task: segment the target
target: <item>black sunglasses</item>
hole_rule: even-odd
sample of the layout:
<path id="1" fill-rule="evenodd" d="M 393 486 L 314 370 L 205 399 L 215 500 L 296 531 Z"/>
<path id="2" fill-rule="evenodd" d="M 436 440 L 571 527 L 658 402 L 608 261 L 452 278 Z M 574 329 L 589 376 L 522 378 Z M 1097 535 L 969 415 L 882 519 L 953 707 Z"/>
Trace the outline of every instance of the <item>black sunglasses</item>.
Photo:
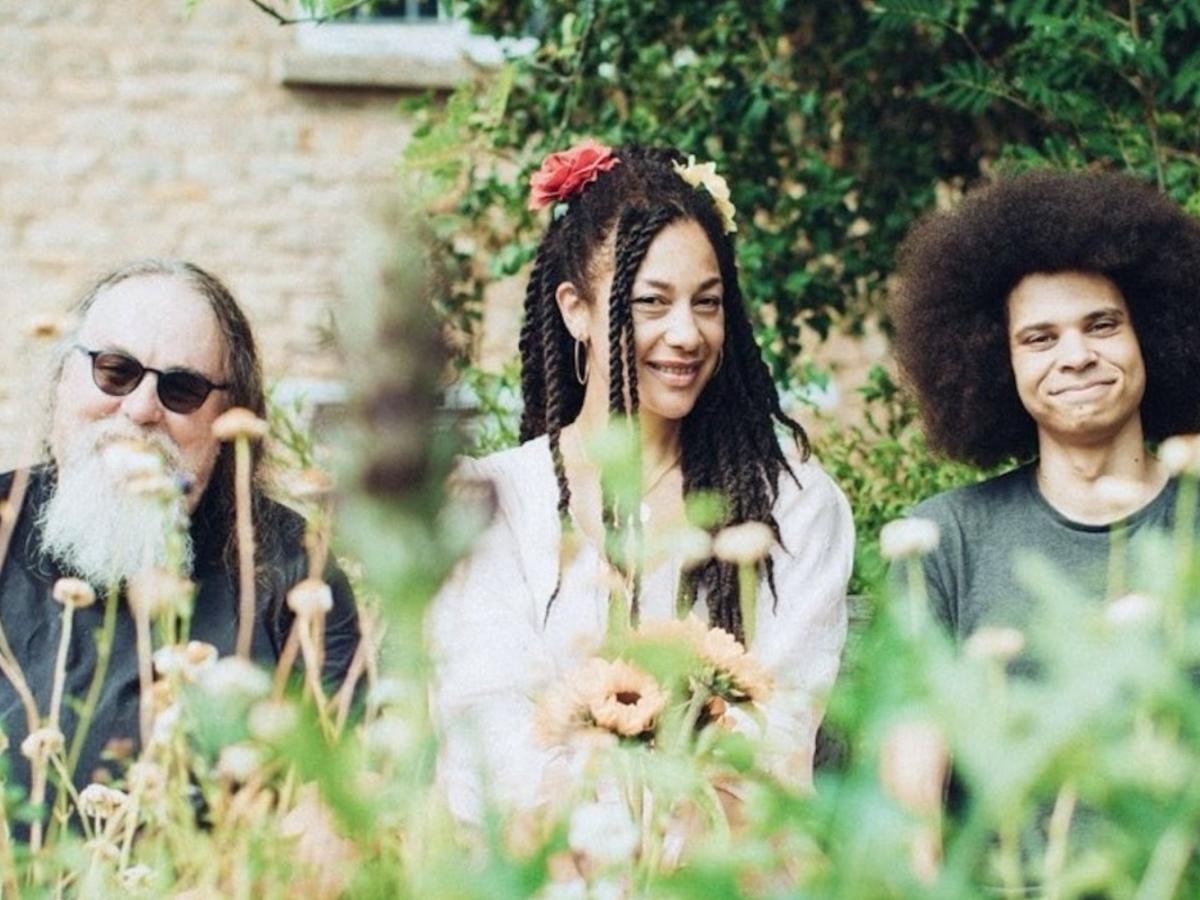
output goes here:
<path id="1" fill-rule="evenodd" d="M 122 352 L 90 350 L 77 344 L 76 348 L 91 358 L 93 382 L 103 393 L 113 396 L 126 396 L 136 389 L 148 371 L 157 375 L 157 395 L 163 406 L 170 411 L 181 414 L 191 414 L 204 403 L 211 391 L 228 389 L 228 384 L 215 384 L 197 372 L 181 368 L 159 370 L 144 366 L 136 359 Z"/>

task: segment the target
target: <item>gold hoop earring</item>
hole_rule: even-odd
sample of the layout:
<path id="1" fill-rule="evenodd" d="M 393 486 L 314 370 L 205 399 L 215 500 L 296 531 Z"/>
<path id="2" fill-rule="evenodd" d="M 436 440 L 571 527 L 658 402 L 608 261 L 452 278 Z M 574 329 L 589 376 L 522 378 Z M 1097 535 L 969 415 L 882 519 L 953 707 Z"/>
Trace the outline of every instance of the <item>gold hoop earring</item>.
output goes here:
<path id="1" fill-rule="evenodd" d="M 574 372 L 577 380 L 580 385 L 585 385 L 589 374 L 586 359 L 586 353 L 587 343 L 576 339 L 574 345 Z M 583 357 L 580 353 L 581 347 L 584 350 Z"/>

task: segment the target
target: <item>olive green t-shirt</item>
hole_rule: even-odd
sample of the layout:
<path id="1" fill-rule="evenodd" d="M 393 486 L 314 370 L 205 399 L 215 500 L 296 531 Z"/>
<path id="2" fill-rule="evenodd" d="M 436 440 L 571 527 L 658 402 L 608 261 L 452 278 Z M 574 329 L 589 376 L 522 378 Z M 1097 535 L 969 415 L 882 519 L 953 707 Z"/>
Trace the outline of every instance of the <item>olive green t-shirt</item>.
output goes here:
<path id="1" fill-rule="evenodd" d="M 1113 526 L 1081 524 L 1068 519 L 1048 503 L 1036 486 L 1036 465 L 1032 463 L 995 478 L 937 495 L 915 506 L 909 515 L 934 521 L 939 527 L 939 546 L 924 558 L 924 573 L 932 611 L 960 641 L 982 624 L 1025 625 L 1032 615 L 1035 599 L 1018 580 L 1016 568 L 1029 551 L 1036 551 L 1068 575 L 1091 596 L 1105 597 Z M 1132 559 L 1139 534 L 1152 529 L 1169 529 L 1174 525 L 1179 484 L 1173 478 L 1152 501 L 1122 521 Z"/>

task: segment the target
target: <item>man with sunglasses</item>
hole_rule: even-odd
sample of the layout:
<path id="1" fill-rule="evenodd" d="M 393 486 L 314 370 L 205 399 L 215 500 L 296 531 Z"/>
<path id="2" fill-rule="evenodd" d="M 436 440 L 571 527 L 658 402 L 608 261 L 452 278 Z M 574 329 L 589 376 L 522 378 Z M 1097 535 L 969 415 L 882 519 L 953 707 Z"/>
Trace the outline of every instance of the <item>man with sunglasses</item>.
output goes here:
<path id="1" fill-rule="evenodd" d="M 100 598 L 114 585 L 123 595 L 131 579 L 146 568 L 181 561 L 195 584 L 189 638 L 214 645 L 221 656 L 233 653 L 238 627 L 237 544 L 234 532 L 233 447 L 214 438 L 213 423 L 222 412 L 236 405 L 266 415 L 261 370 L 249 324 L 228 289 L 213 276 L 187 262 L 150 260 L 130 264 L 101 279 L 80 301 L 78 331 L 64 344 L 52 380 L 48 463 L 33 468 L 0 576 L 0 623 L 44 719 L 50 703 L 63 616 L 53 594 L 56 580 L 67 575 L 87 580 Z M 307 574 L 301 517 L 263 495 L 256 477 L 252 503 L 255 528 L 257 609 L 251 653 L 259 664 L 273 665 L 280 654 L 293 618 L 285 603 L 286 591 Z M 107 764 L 103 751 L 112 739 L 138 739 L 138 659 L 134 619 L 122 596 L 107 675 L 73 775 L 78 786 L 92 781 L 94 769 Z M 328 685 L 341 681 L 359 641 L 353 599 L 344 575 L 332 567 L 325 576 L 332 589 L 333 607 L 326 618 L 324 676 Z M 84 698 L 97 662 L 95 635 L 104 618 L 104 602 L 76 610 L 67 658 L 66 698 Z M 166 477 L 182 489 L 171 501 L 129 490 L 127 471 L 113 461 L 129 443 L 162 460 Z M 0 728 L 9 738 L 10 781 L 28 781 L 28 761 L 16 751 L 26 734 L 26 714 L 10 680 L 0 677 Z M 60 727 L 70 747 L 77 717 L 70 700 L 62 705 Z M 12 474 L 0 480 L 0 495 L 11 492 Z M 257 475 L 260 447 L 253 464 Z"/>

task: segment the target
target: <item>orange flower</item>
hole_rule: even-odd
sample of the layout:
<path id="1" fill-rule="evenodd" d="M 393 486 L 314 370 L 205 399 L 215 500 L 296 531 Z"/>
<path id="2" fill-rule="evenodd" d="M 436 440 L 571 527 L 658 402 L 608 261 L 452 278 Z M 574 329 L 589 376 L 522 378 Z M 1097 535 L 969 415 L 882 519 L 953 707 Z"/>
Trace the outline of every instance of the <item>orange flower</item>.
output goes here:
<path id="1" fill-rule="evenodd" d="M 531 191 L 527 209 L 536 210 L 569 199 L 588 184 L 596 180 L 601 172 L 609 171 L 621 161 L 611 148 L 597 143 L 592 139 L 586 139 L 567 150 L 548 155 L 537 172 L 531 178 Z"/>
<path id="2" fill-rule="evenodd" d="M 666 706 L 668 695 L 652 676 L 622 660 L 611 661 L 594 657 L 567 676 L 564 682 L 554 687 L 543 696 L 535 711 L 534 730 L 539 741 L 547 745 L 564 744 L 584 730 L 599 729 L 624 737 L 640 737 L 652 731 L 659 715 Z"/>

